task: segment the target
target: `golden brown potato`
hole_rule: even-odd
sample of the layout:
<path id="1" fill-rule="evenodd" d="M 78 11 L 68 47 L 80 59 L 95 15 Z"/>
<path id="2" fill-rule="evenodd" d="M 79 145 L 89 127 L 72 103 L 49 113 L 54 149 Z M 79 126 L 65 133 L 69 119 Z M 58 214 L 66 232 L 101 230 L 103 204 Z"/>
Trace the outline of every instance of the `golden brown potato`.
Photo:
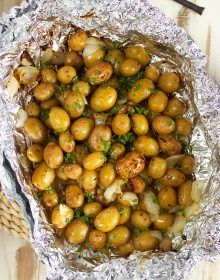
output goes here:
<path id="1" fill-rule="evenodd" d="M 87 68 L 92 68 L 94 64 L 95 63 L 99 61 L 102 61 L 104 59 L 105 55 L 105 51 L 102 49 L 100 48 L 98 49 L 87 56 L 85 56 L 83 57 L 84 63 Z"/>
<path id="2" fill-rule="evenodd" d="M 94 120 L 84 117 L 82 117 L 73 122 L 73 123 L 71 127 L 71 132 L 75 140 L 79 141 L 83 141 L 87 139 L 90 135 L 93 129 L 95 124 L 94 125 Z"/>
<path id="3" fill-rule="evenodd" d="M 164 111 L 166 107 L 168 102 L 168 98 L 166 94 L 164 92 L 160 91 L 156 91 L 155 93 L 151 94 L 151 95 L 148 100 L 148 106 L 150 110 L 154 112 L 158 112 L 160 113 Z"/>
<path id="4" fill-rule="evenodd" d="M 86 42 L 88 38 L 88 36 L 86 32 L 80 29 L 77 29 L 77 31 L 69 37 L 68 41 L 68 45 L 70 49 L 75 51 L 78 52 L 84 50 L 85 46 L 86 46 Z"/>
<path id="5" fill-rule="evenodd" d="M 82 174 L 82 169 L 80 165 L 78 164 L 66 164 L 65 168 L 64 166 L 64 171 L 65 177 L 66 175 L 69 179 L 78 180 Z"/>
<path id="6" fill-rule="evenodd" d="M 167 163 L 166 159 L 158 157 L 155 157 L 151 159 L 148 166 L 148 176 L 152 178 L 157 180 L 164 176 L 165 172 L 166 174 L 167 167 Z"/>
<path id="7" fill-rule="evenodd" d="M 60 167 L 56 169 L 56 174 L 58 178 L 64 181 L 67 181 L 69 178 L 65 175 L 64 171 L 67 164 L 65 163 L 63 163 Z"/>
<path id="8" fill-rule="evenodd" d="M 89 233 L 89 227 L 86 223 L 79 219 L 76 219 L 67 226 L 65 233 L 67 240 L 72 244 L 79 244 L 83 243 L 86 239 Z"/>
<path id="9" fill-rule="evenodd" d="M 126 57 L 129 58 L 138 60 L 139 62 L 142 66 L 146 66 L 149 63 L 150 59 L 149 55 L 145 49 L 144 47 L 140 46 L 136 46 L 132 45 L 134 46 L 128 46 L 130 47 L 126 48 L 125 53 Z"/>
<path id="10" fill-rule="evenodd" d="M 143 135 L 147 133 L 149 129 L 149 124 L 147 118 L 142 114 L 137 113 L 133 114 L 131 118 L 132 120 L 132 128 L 137 135 Z"/>
<path id="11" fill-rule="evenodd" d="M 167 186 L 175 187 L 179 186 L 184 183 L 185 179 L 185 177 L 184 173 L 179 170 L 172 168 L 168 168 L 164 176 L 159 180 L 162 185 Z"/>
<path id="12" fill-rule="evenodd" d="M 111 163 L 108 162 L 102 167 L 99 173 L 99 186 L 103 188 L 106 188 L 111 185 L 114 181 L 116 177 L 115 166 Z"/>
<path id="13" fill-rule="evenodd" d="M 186 105 L 183 101 L 178 98 L 175 97 L 170 99 L 169 100 L 167 104 L 166 108 L 163 113 L 164 114 L 168 116 L 173 118 L 178 116 L 182 116 L 184 113 L 186 109 Z"/>
<path id="14" fill-rule="evenodd" d="M 118 114 L 113 118 L 112 123 L 112 130 L 114 133 L 115 134 L 120 136 L 125 134 L 128 133 L 131 127 L 131 125 L 130 118 L 125 114 Z"/>
<path id="15" fill-rule="evenodd" d="M 42 101 L 49 99 L 53 96 L 55 92 L 55 88 L 54 84 L 50 83 L 41 83 L 37 85 L 34 90 L 34 96 L 37 100 Z"/>
<path id="16" fill-rule="evenodd" d="M 107 62 L 108 61 L 111 64 L 113 68 L 115 73 L 118 73 L 120 70 L 121 63 L 122 63 L 125 57 L 124 56 L 123 52 L 121 50 L 117 49 L 112 49 L 111 51 L 110 49 L 105 58 Z"/>
<path id="17" fill-rule="evenodd" d="M 80 93 L 76 92 L 70 92 L 65 99 L 64 104 L 64 106 L 66 110 L 72 118 L 77 118 L 81 116 L 84 110 L 85 106 L 85 102 L 83 97 Z"/>
<path id="18" fill-rule="evenodd" d="M 145 188 L 145 183 L 143 179 L 139 176 L 135 176 L 137 177 L 131 178 L 129 180 L 127 186 L 129 190 L 130 191 L 136 193 L 134 194 L 139 194 L 143 192 Z"/>
<path id="19" fill-rule="evenodd" d="M 90 93 L 91 89 L 89 83 L 88 83 L 84 81 L 79 81 L 73 85 L 72 90 L 74 92 L 78 92 L 84 96 L 88 96 Z"/>
<path id="20" fill-rule="evenodd" d="M 102 211 L 102 207 L 101 203 L 97 202 L 92 202 L 88 203 L 85 205 L 83 210 L 85 215 L 91 217 L 91 216 L 94 217 Z"/>
<path id="21" fill-rule="evenodd" d="M 44 161 L 40 163 L 34 171 L 32 177 L 32 182 L 34 186 L 40 190 L 44 190 L 48 188 L 51 185 L 55 178 L 55 171 L 51 168 L 50 168 Z"/>
<path id="22" fill-rule="evenodd" d="M 49 142 L 44 149 L 44 154 L 43 152 L 44 159 L 47 165 L 51 168 L 55 169 L 59 167 L 63 162 L 64 157 L 63 156 L 63 152 L 61 148 L 55 143 L 53 142 Z"/>
<path id="23" fill-rule="evenodd" d="M 191 196 L 192 188 L 192 181 L 188 180 L 183 183 L 183 184 L 179 186 L 178 191 L 178 200 L 179 204 L 183 206 L 187 206 L 191 205 L 193 201 Z"/>
<path id="24" fill-rule="evenodd" d="M 57 75 L 56 71 L 50 68 L 44 68 L 43 70 L 42 68 L 41 74 L 41 78 L 43 83 L 51 83 L 55 84 L 57 81 Z"/>
<path id="25" fill-rule="evenodd" d="M 70 153 L 74 151 L 75 146 L 75 142 L 73 137 L 70 133 L 66 132 L 63 132 L 59 134 L 59 144 L 63 151 L 67 153 Z"/>
<path id="26" fill-rule="evenodd" d="M 115 105 L 117 98 L 117 92 L 115 88 L 113 87 L 107 87 L 101 86 L 94 92 L 91 98 L 90 103 L 91 109 L 96 112 L 101 112 L 106 111 L 110 109 Z"/>
<path id="27" fill-rule="evenodd" d="M 130 237 L 130 233 L 129 229 L 125 226 L 123 225 L 121 225 L 114 228 L 114 229 L 109 232 L 108 232 L 107 236 L 107 240 L 108 244 L 112 245 L 113 246 L 118 246 L 123 245 L 127 243 Z"/>
<path id="28" fill-rule="evenodd" d="M 130 241 L 130 242 L 120 246 L 117 247 L 119 248 L 117 248 L 120 255 L 124 257 L 128 257 L 131 253 L 132 254 L 135 249 L 134 248 L 132 241 Z"/>
<path id="29" fill-rule="evenodd" d="M 113 78 L 112 76 L 109 80 L 102 84 L 103 86 L 108 87 L 112 87 L 116 89 L 117 90 L 119 90 L 120 86 L 120 82 L 119 79 L 113 76 Z"/>
<path id="30" fill-rule="evenodd" d="M 78 145 L 76 145 L 73 153 L 76 159 L 76 162 L 80 164 L 82 164 L 83 159 L 88 155 L 88 153 L 86 149 L 82 146 Z"/>
<path id="31" fill-rule="evenodd" d="M 68 66 L 72 66 L 76 69 L 78 70 L 82 68 L 84 63 L 83 64 L 83 60 L 81 56 L 79 55 L 74 51 L 69 51 L 64 54 L 64 65 Z"/>
<path id="32" fill-rule="evenodd" d="M 81 182 L 82 186 L 85 191 L 90 191 L 95 189 L 97 185 L 98 181 L 98 172 L 95 170 L 90 170 L 84 169 L 82 174 L 82 178 Z"/>
<path id="33" fill-rule="evenodd" d="M 61 91 L 61 90 L 57 92 L 56 97 L 56 98 L 62 106 L 64 106 L 65 100 L 67 96 L 71 91 L 71 90 L 67 88 L 65 89 Z"/>
<path id="34" fill-rule="evenodd" d="M 86 156 L 83 160 L 83 167 L 86 169 L 90 170 L 94 170 L 100 167 L 105 163 L 106 159 L 105 154 L 100 151 L 96 151 Z"/>
<path id="35" fill-rule="evenodd" d="M 65 191 L 65 196 L 67 205 L 72 208 L 76 208 L 81 207 L 84 201 L 84 197 L 82 189 L 77 185 L 68 185 Z"/>
<path id="36" fill-rule="evenodd" d="M 119 176 L 124 179 L 128 178 L 132 178 L 135 177 L 144 170 L 145 166 L 145 157 L 140 154 L 137 152 L 134 151 L 127 153 L 125 156 L 117 160 L 116 165 L 116 171 Z"/>
<path id="37" fill-rule="evenodd" d="M 62 132 L 67 130 L 70 124 L 70 118 L 66 111 L 63 109 L 59 107 L 52 107 L 49 114 L 49 118 L 51 125 L 54 130 L 58 132 Z"/>
<path id="38" fill-rule="evenodd" d="M 59 202 L 59 198 L 57 192 L 53 190 L 52 192 L 50 191 L 49 193 L 46 189 L 46 191 L 43 191 L 43 197 L 42 197 L 44 205 L 50 208 L 51 208 L 55 207 L 58 203 Z"/>
<path id="39" fill-rule="evenodd" d="M 169 210 L 176 206 L 177 202 L 177 196 L 175 191 L 172 187 L 166 186 L 161 189 L 158 194 L 158 199 L 160 207 L 165 209 Z"/>
<path id="40" fill-rule="evenodd" d="M 153 222 L 155 227 L 158 229 L 162 230 L 166 230 L 170 227 L 171 227 L 172 224 L 174 219 L 174 215 L 167 213 L 161 213 L 157 216 L 159 217 Z"/>
<path id="41" fill-rule="evenodd" d="M 106 233 L 102 232 L 98 230 L 92 230 L 89 235 L 89 242 L 92 247 L 96 249 L 100 249 L 104 248 L 104 247 L 106 243 Z"/>
<path id="42" fill-rule="evenodd" d="M 141 233 L 137 236 L 135 235 L 134 234 L 132 239 L 133 243 L 135 249 L 141 251 L 146 251 L 155 249 L 159 244 L 159 239 L 155 237 L 154 231 L 149 230 L 147 231 L 139 232 Z"/>
<path id="43" fill-rule="evenodd" d="M 186 137 L 190 134 L 191 134 L 192 130 L 192 123 L 186 119 L 184 118 L 179 118 L 175 120 L 176 130 L 179 134 Z"/>
<path id="44" fill-rule="evenodd" d="M 89 148 L 94 151 L 102 151 L 105 149 L 106 143 L 107 143 L 112 140 L 111 139 L 112 135 L 111 130 L 108 126 L 104 125 L 97 125 L 93 130 L 90 135 L 88 141 Z"/>
<path id="45" fill-rule="evenodd" d="M 120 215 L 118 210 L 115 206 L 111 206 L 103 210 L 95 217 L 94 224 L 96 228 L 97 229 L 103 232 L 108 232 L 114 229 L 117 225 L 119 221 Z"/>
<path id="46" fill-rule="evenodd" d="M 26 112 L 29 117 L 38 117 L 40 114 L 40 107 L 37 103 L 32 101 L 33 102 L 28 103 L 25 109 Z"/>
<path id="47" fill-rule="evenodd" d="M 54 98 L 49 98 L 51 99 L 48 99 L 44 101 L 42 101 L 40 105 L 41 109 L 46 110 L 50 110 L 52 107 L 59 106 L 59 104 L 58 100 Z"/>
<path id="48" fill-rule="evenodd" d="M 158 155 L 159 153 L 159 146 L 157 142 L 154 138 L 144 135 L 140 135 L 133 144 L 135 150 L 139 152 L 144 154 L 144 156 L 149 157 L 154 157 Z"/>
<path id="49" fill-rule="evenodd" d="M 131 218 L 131 222 L 133 226 L 140 229 L 148 227 L 147 228 L 151 225 L 151 220 L 149 214 L 147 212 L 140 210 L 136 210 L 132 213 Z"/>
<path id="50" fill-rule="evenodd" d="M 76 77 L 77 74 L 75 68 L 71 66 L 64 66 L 58 70 L 57 75 L 58 79 L 61 83 L 68 84 L 72 83 L 73 82 L 73 78 Z"/>
<path id="51" fill-rule="evenodd" d="M 74 211 L 68 206 L 64 204 L 59 204 L 53 208 L 51 216 L 51 221 L 54 226 L 59 229 L 62 229 L 66 227 L 72 220 L 74 216 Z"/>
<path id="52" fill-rule="evenodd" d="M 156 116 L 153 120 L 152 126 L 154 131 L 157 133 L 165 135 L 170 134 L 175 131 L 175 123 L 172 118 L 171 118 L 167 116 L 159 115 L 160 116 Z"/>
<path id="53" fill-rule="evenodd" d="M 135 59 L 131 58 L 126 58 L 128 59 L 123 60 L 121 64 L 120 65 L 120 70 L 121 74 L 128 77 L 128 76 L 132 76 L 136 74 L 140 71 L 141 67 L 141 65 L 139 61 Z"/>
<path id="54" fill-rule="evenodd" d="M 145 73 L 146 78 L 149 79 L 155 83 L 158 81 L 160 74 L 159 70 L 153 66 L 148 66 L 150 67 L 146 68 Z"/>
<path id="55" fill-rule="evenodd" d="M 51 60 L 49 62 L 53 65 L 57 65 L 59 66 L 63 64 L 64 60 L 64 53 L 60 51 L 56 52 L 57 51 L 53 51 L 53 54 Z"/>
<path id="56" fill-rule="evenodd" d="M 90 69 L 87 70 L 86 75 L 87 78 L 90 84 L 95 85 L 97 85 L 105 82 L 110 79 L 111 75 L 112 77 L 113 71 L 112 67 L 109 63 L 102 61 L 97 61 L 92 65 Z"/>
<path id="57" fill-rule="evenodd" d="M 33 143 L 38 143 L 40 144 L 45 142 L 47 136 L 45 127 L 44 126 L 40 120 L 34 117 L 30 117 L 25 121 L 24 126 L 24 130 L 30 138 Z"/>
<path id="58" fill-rule="evenodd" d="M 110 158 L 114 160 L 116 160 L 123 156 L 125 152 L 125 148 L 123 144 L 119 143 L 113 143 L 110 151 Z"/>
<path id="59" fill-rule="evenodd" d="M 118 225 L 124 224 L 130 219 L 131 211 L 129 206 L 123 205 L 121 204 L 117 204 L 116 206 L 119 212 L 120 216 L 119 220 Z"/>
<path id="60" fill-rule="evenodd" d="M 32 144 L 34 145 L 29 146 L 27 150 L 27 156 L 30 161 L 37 163 L 42 161 L 43 159 L 43 147 L 41 145 L 37 144 Z"/>
<path id="61" fill-rule="evenodd" d="M 144 78 L 143 79 L 137 80 L 133 85 L 131 89 L 128 93 L 128 97 L 132 102 L 136 104 L 141 102 L 149 97 L 151 93 L 151 91 L 155 89 L 155 87 L 152 81 L 148 79 Z"/>
<path id="62" fill-rule="evenodd" d="M 180 79 L 178 75 L 174 73 L 166 73 L 161 75 L 158 81 L 158 85 L 161 89 L 163 91 L 166 93 L 172 93 L 176 91 L 180 88 Z"/>
<path id="63" fill-rule="evenodd" d="M 192 156 L 188 155 L 184 156 L 181 160 L 179 160 L 177 164 L 178 166 L 185 175 L 189 175 L 193 173 L 195 170 L 195 160 Z"/>
<path id="64" fill-rule="evenodd" d="M 180 153 L 182 149 L 182 146 L 180 142 L 172 135 L 158 135 L 158 140 L 159 146 L 161 150 L 163 153 L 167 153 L 169 156 L 181 154 Z"/>

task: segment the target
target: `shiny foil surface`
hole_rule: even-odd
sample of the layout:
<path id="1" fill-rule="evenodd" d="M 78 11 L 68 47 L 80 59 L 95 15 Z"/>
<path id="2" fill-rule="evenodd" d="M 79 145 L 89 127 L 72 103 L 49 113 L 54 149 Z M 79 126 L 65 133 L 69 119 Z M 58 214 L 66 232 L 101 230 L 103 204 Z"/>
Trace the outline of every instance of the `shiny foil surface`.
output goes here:
<path id="1" fill-rule="evenodd" d="M 213 80 L 209 78 L 206 72 L 206 57 L 188 35 L 170 19 L 165 17 L 158 9 L 154 8 L 144 0 L 74 0 L 25 0 L 20 7 L 16 7 L 0 18 L 0 70 L 0 141 L 1 145 L 0 158 L 0 178 L 3 189 L 9 198 L 18 201 L 27 217 L 31 230 L 31 241 L 40 258 L 47 266 L 48 279 L 110 279 L 144 279 L 175 280 L 187 278 L 196 264 L 202 260 L 213 260 L 220 252 L 220 192 L 219 181 L 220 177 L 219 166 L 220 104 L 220 90 Z M 54 50 L 58 50 L 62 47 L 67 35 L 74 30 L 75 26 L 88 30 L 91 34 L 117 40 L 124 44 L 137 43 L 145 46 L 152 57 L 152 64 L 157 66 L 162 71 L 171 69 L 179 74 L 183 82 L 183 86 L 179 92 L 188 105 L 187 116 L 193 121 L 194 129 L 191 142 L 197 165 L 195 174 L 198 185 L 202 193 L 202 198 L 200 202 L 200 212 L 192 217 L 185 227 L 183 235 L 177 235 L 173 237 L 175 251 L 166 253 L 136 252 L 126 259 L 117 256 L 112 252 L 93 252 L 87 245 L 79 246 L 73 246 L 64 241 L 56 234 L 34 192 L 32 187 L 30 167 L 25 152 L 28 141 L 22 130 L 15 128 L 18 110 L 24 106 L 30 98 L 31 85 L 19 92 L 13 97 L 7 95 L 5 89 L 7 83 L 13 71 L 19 64 L 20 56 L 24 49 L 28 50 L 37 65 L 38 64 L 41 50 L 40 46 L 51 44 Z"/>

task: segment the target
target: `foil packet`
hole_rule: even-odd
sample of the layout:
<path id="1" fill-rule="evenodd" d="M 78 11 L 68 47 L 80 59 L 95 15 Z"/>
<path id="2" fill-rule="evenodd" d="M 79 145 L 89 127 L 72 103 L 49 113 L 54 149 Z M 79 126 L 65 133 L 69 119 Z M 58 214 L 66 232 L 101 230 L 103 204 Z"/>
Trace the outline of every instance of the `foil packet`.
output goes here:
<path id="1" fill-rule="evenodd" d="M 30 225 L 31 241 L 33 246 L 40 258 L 47 266 L 47 279 L 146 279 L 175 280 L 187 278 L 196 264 L 203 260 L 213 261 L 220 252 L 220 196 L 219 187 L 220 171 L 219 167 L 220 103 L 220 90 L 213 80 L 209 78 L 206 72 L 206 57 L 188 35 L 170 19 L 166 17 L 157 9 L 153 7 L 144 0 L 42 0 L 27 0 L 0 18 L 0 64 L 1 68 L 0 77 L 0 141 L 1 145 L 0 156 L 0 178 L 3 189 L 9 198 L 18 202 L 22 208 Z M 183 235 L 174 235 L 173 242 L 175 251 L 164 253 L 136 252 L 126 259 L 117 256 L 112 253 L 104 254 L 94 252 L 86 245 L 73 247 L 58 237 L 46 216 L 42 206 L 32 192 L 30 171 L 28 162 L 25 155 L 25 151 L 28 141 L 20 129 L 16 128 L 17 117 L 19 111 L 30 98 L 29 91 L 32 89 L 27 87 L 14 96 L 9 96 L 5 89 L 8 81 L 13 71 L 19 64 L 21 54 L 26 48 L 37 65 L 42 50 L 41 46 L 50 44 L 55 51 L 62 48 L 68 34 L 74 30 L 75 26 L 87 30 L 95 36 L 101 36 L 113 40 L 117 40 L 123 44 L 134 43 L 145 45 L 152 58 L 152 64 L 160 67 L 161 71 L 171 69 L 179 73 L 184 85 L 179 93 L 184 99 L 188 106 L 187 116 L 192 120 L 194 127 L 191 143 L 197 163 L 197 168 L 195 174 L 198 187 L 202 196 L 199 206 L 201 210 L 192 217 L 185 227 Z"/>

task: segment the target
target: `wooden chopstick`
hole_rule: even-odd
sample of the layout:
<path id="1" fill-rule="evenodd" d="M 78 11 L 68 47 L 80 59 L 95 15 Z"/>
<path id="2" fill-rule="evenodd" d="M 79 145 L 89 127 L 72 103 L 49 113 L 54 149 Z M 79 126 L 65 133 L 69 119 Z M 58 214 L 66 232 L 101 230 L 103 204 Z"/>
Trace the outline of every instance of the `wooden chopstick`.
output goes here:
<path id="1" fill-rule="evenodd" d="M 180 4 L 181 4 L 186 7 L 192 10 L 201 15 L 202 15 L 203 12 L 205 8 L 203 7 L 201 7 L 197 5 L 186 0 L 172 0 L 174 1 Z"/>

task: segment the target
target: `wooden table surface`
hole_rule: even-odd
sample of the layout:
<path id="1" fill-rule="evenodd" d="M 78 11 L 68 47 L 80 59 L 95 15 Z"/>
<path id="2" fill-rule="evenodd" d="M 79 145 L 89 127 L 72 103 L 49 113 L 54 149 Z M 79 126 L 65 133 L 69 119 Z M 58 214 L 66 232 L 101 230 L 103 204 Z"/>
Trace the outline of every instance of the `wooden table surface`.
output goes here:
<path id="1" fill-rule="evenodd" d="M 220 31 L 219 33 L 220 22 L 219 18 L 220 4 L 220 0 L 194 0 L 193 2 L 206 8 L 204 14 L 200 16 L 176 3 L 170 0 L 147 0 L 153 5 L 157 7 L 168 16 L 174 19 L 180 26 L 184 28 L 207 55 L 208 60 L 207 69 L 211 77 L 217 81 L 220 85 Z M 32 248 L 30 244 L 21 239 L 12 236 L 5 232 L 0 231 L 0 280 L 45 280 L 45 269 L 44 265 L 40 263 L 37 256 Z M 204 262 L 198 265 L 189 280 L 216 280 L 220 279 L 220 256 L 214 263 Z M 22 1 L 20 0 L 0 0 L 0 14 L 9 10 L 12 6 L 17 5 Z"/>

